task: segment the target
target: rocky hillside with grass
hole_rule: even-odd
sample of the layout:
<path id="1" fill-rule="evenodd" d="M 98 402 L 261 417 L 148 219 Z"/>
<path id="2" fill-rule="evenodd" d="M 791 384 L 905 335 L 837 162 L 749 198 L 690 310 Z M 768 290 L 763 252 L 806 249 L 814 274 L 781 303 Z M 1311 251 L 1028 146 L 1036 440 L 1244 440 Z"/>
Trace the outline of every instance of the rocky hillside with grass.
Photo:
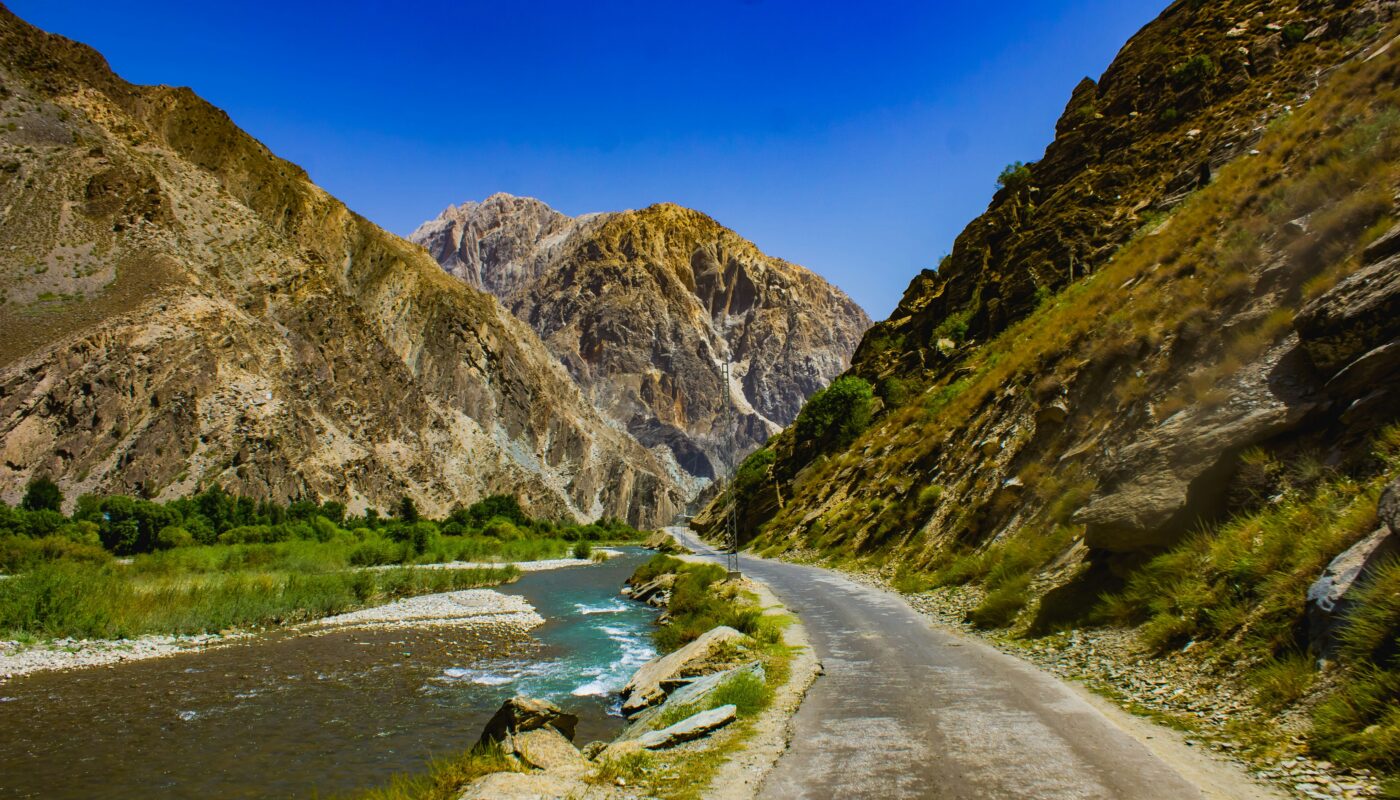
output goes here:
<path id="1" fill-rule="evenodd" d="M 60 37 L 46 35 L 0 8 L 0 496 L 13 503 L 35 475 L 52 476 L 72 498 L 86 491 L 173 498 L 216 483 L 242 495 L 283 500 L 307 497 L 386 509 L 406 495 L 434 515 L 493 493 L 518 494 L 536 516 L 619 517 L 642 526 L 669 519 L 682 498 L 662 463 L 593 408 L 529 327 L 514 319 L 494 298 L 446 275 L 422 250 L 380 230 L 316 187 L 299 167 L 278 158 L 186 88 L 132 86 L 115 76 L 98 53 Z"/>
<path id="2" fill-rule="evenodd" d="M 1396 606 L 1396 500 L 1400 493 L 1400 50 L 1395 3 L 1176 2 L 1130 41 L 1100 80 L 1080 83 L 1042 161 L 1009 167 L 987 213 L 972 222 L 940 268 L 916 277 L 895 315 L 866 334 L 850 373 L 808 401 L 792 427 L 744 461 L 734 486 L 696 521 L 712 531 L 734 509 L 755 549 L 878 573 L 900 589 L 927 597 L 956 596 L 969 623 L 1031 640 L 1066 630 L 1124 631 L 1133 644 L 1104 673 L 1122 677 L 1146 656 L 1178 666 L 1230 700 L 1214 710 L 1259 758 L 1307 755 L 1386 774 L 1400 770 L 1400 612 Z"/>
<path id="3" fill-rule="evenodd" d="M 533 327 L 597 406 L 670 464 L 692 485 L 732 470 L 736 455 L 753 450 L 794 419 L 803 402 L 844 370 L 869 321 L 863 311 L 838 289 L 804 268 L 763 254 L 751 243 L 702 213 L 666 203 L 635 211 L 568 217 L 533 199 L 497 194 L 483 202 L 451 207 L 409 237 L 427 249 L 447 271 L 498 296 L 519 318 Z M 731 363 L 731 385 L 724 385 L 724 362 Z"/>

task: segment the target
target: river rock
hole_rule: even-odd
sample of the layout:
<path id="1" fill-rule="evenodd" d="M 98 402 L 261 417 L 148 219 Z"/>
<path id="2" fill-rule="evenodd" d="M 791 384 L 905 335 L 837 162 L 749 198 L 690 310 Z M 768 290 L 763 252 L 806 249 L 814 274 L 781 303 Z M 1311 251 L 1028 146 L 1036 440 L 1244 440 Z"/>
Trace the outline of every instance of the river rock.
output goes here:
<path id="1" fill-rule="evenodd" d="M 1307 613 L 1309 624 L 1309 644 L 1311 652 L 1329 657 L 1335 653 L 1338 629 L 1343 625 L 1353 591 L 1363 583 L 1367 573 L 1384 560 L 1400 552 L 1400 537 L 1384 525 L 1333 559 L 1307 592 Z M 1387 491 L 1387 495 L 1394 496 L 1395 483 Z"/>
<path id="2" fill-rule="evenodd" d="M 638 738 L 638 743 L 648 749 L 663 749 L 706 736 L 733 721 L 737 716 L 736 705 L 726 705 L 711 710 L 699 713 L 659 731 L 650 732 Z"/>
<path id="3" fill-rule="evenodd" d="M 672 573 L 665 573 L 646 583 L 636 587 L 632 587 L 630 594 L 631 599 L 643 602 L 648 602 L 656 595 L 671 589 L 675 582 L 677 576 Z"/>
<path id="4" fill-rule="evenodd" d="M 510 737 L 510 743 L 515 755 L 528 765 L 544 770 L 561 773 L 582 773 L 588 770 L 588 762 L 579 750 L 562 734 L 549 725 L 539 728 L 517 733 Z"/>
<path id="5" fill-rule="evenodd" d="M 689 705 L 700 707 L 705 705 L 710 696 L 723 684 L 742 673 L 750 674 L 762 681 L 766 679 L 765 671 L 761 663 L 756 661 L 746 665 L 700 677 L 674 690 L 663 703 L 642 710 L 632 717 L 629 725 L 615 741 L 620 742 L 637 739 L 649 732 L 651 721 L 671 709 Z"/>
<path id="6" fill-rule="evenodd" d="M 621 709 L 629 715 L 662 701 L 668 692 L 664 685 L 680 681 L 682 673 L 709 659 L 716 650 L 726 644 L 738 644 L 748 640 L 747 636 L 728 626 L 718 626 L 676 651 L 648 662 L 637 671 L 623 688 L 622 693 L 626 698 Z"/>
<path id="7" fill-rule="evenodd" d="M 498 772 L 481 777 L 470 783 L 458 800 L 553 800 L 579 795 L 588 788 L 582 780 L 574 777 L 545 772 L 524 773 L 514 772 Z"/>
<path id="8" fill-rule="evenodd" d="M 548 725 L 569 740 L 573 738 L 578 720 L 576 715 L 566 713 L 549 701 L 518 695 L 506 701 L 487 723 L 481 735 L 480 744 L 501 743 L 514 735 L 543 728 Z"/>

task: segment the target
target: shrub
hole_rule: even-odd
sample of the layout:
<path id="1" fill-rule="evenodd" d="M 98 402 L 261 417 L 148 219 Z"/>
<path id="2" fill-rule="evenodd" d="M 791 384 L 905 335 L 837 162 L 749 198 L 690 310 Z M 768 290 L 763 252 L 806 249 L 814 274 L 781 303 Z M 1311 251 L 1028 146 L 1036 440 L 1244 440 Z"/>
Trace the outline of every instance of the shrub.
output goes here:
<path id="1" fill-rule="evenodd" d="M 996 628 L 1010 626 L 1026 603 L 1030 584 L 1030 575 L 1021 574 L 1003 581 L 998 588 L 986 595 L 981 604 L 971 611 L 968 616 L 969 621 L 980 628 Z"/>
<path id="2" fill-rule="evenodd" d="M 41 476 L 31 480 L 21 501 L 21 508 L 28 511 L 36 511 L 45 510 L 60 513 L 63 500 L 63 495 L 57 484 L 47 477 Z"/>
<path id="3" fill-rule="evenodd" d="M 588 559 L 592 553 L 592 546 L 586 541 L 580 541 L 574 545 L 571 552 L 574 558 L 579 559 Z"/>
<path id="4" fill-rule="evenodd" d="M 812 455 L 848 447 L 870 424 L 873 393 L 871 385 L 863 379 L 853 376 L 840 377 L 826 388 L 816 393 L 805 403 L 793 425 L 795 445 L 809 452 L 808 461 Z"/>
<path id="5" fill-rule="evenodd" d="M 173 526 L 167 526 L 160 531 L 157 537 L 157 549 L 170 549 L 195 545 L 194 537 L 184 528 Z"/>
<path id="6" fill-rule="evenodd" d="M 1173 68 L 1170 73 L 1170 77 L 1179 85 L 1183 86 L 1198 83 L 1213 77 L 1218 73 L 1219 67 L 1208 54 L 1197 54 L 1190 57 Z"/>
<path id="7" fill-rule="evenodd" d="M 1015 161 L 1005 167 L 999 174 L 996 181 L 997 188 L 1015 191 L 1029 185 L 1032 175 L 1030 165 L 1020 161 Z"/>

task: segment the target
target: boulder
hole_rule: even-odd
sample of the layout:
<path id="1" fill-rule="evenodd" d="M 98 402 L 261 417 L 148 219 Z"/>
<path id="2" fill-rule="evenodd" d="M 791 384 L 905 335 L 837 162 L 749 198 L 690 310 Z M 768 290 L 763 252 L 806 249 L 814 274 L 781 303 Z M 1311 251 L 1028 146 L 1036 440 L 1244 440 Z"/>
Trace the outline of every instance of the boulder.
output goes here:
<path id="1" fill-rule="evenodd" d="M 659 731 L 650 732 L 638 738 L 637 742 L 643 747 L 649 749 L 663 749 L 706 736 L 733 721 L 737 716 L 736 705 L 726 705 L 711 710 L 699 713 Z"/>
<path id="2" fill-rule="evenodd" d="M 1307 614 L 1309 626 L 1309 645 L 1311 652 L 1326 657 L 1333 656 L 1337 643 L 1337 634 L 1345 619 L 1352 593 L 1362 583 L 1368 572 L 1384 560 L 1400 552 L 1400 536 L 1384 525 L 1333 559 L 1309 589 L 1307 595 Z M 1394 498 L 1396 485 L 1392 484 L 1387 490 L 1387 494 Z"/>
<path id="3" fill-rule="evenodd" d="M 1393 534 L 1400 536 L 1400 478 L 1396 478 L 1384 489 L 1379 500 L 1377 515 L 1381 523 L 1388 527 Z"/>
<path id="4" fill-rule="evenodd" d="M 686 671 L 709 659 L 714 651 L 727 644 L 738 644 L 748 640 L 747 636 L 727 626 L 719 626 L 708 631 L 694 641 L 671 653 L 652 660 L 638 669 L 621 691 L 625 698 L 622 709 L 625 714 L 632 715 L 665 699 L 668 685 L 672 688 L 690 681 L 682 677 Z"/>
<path id="5" fill-rule="evenodd" d="M 582 779 L 543 772 L 526 773 L 512 772 L 500 772 L 487 775 L 471 782 L 457 800 L 556 800 L 581 794 L 588 788 Z"/>
<path id="6" fill-rule="evenodd" d="M 1068 416 L 1069 412 L 1068 404 L 1062 400 L 1055 400 L 1038 408 L 1036 415 L 1036 424 L 1049 425 L 1058 425 L 1063 423 Z"/>
<path id="7" fill-rule="evenodd" d="M 1363 255 L 1364 264 L 1375 263 L 1400 253 L 1400 224 L 1396 224 L 1388 231 L 1365 248 Z"/>
<path id="8" fill-rule="evenodd" d="M 646 583 L 632 588 L 629 595 L 632 599 L 643 602 L 647 602 L 654 596 L 663 592 L 669 591 L 674 584 L 677 576 L 667 572 Z"/>
<path id="9" fill-rule="evenodd" d="M 1393 255 L 1357 270 L 1330 290 L 1304 306 L 1294 321 L 1308 356 L 1329 377 L 1363 354 L 1400 335 L 1400 255 Z"/>
<path id="10" fill-rule="evenodd" d="M 510 737 L 510 745 L 515 755 L 526 764 L 543 770 L 561 773 L 575 773 L 582 774 L 588 770 L 588 762 L 580 751 L 562 734 L 549 725 L 539 728 L 517 733 Z"/>
<path id="11" fill-rule="evenodd" d="M 1194 409 L 1173 416 L 1121 452 L 1103 489 L 1073 516 L 1075 522 L 1086 525 L 1085 542 L 1091 548 L 1121 553 L 1172 546 L 1198 518 L 1215 510 L 1237 451 L 1295 427 L 1316 405 L 1309 402 L 1288 403 L 1262 387 L 1244 387 L 1236 396 L 1242 399 L 1217 409 Z"/>
<path id="12" fill-rule="evenodd" d="M 578 716 L 566 713 L 549 701 L 518 695 L 506 701 L 487 723 L 482 732 L 479 744 L 505 743 L 511 736 L 549 726 L 571 741 L 578 721 Z"/>
<path id="13" fill-rule="evenodd" d="M 628 726 L 614 741 L 621 742 L 637 739 L 651 731 L 651 721 L 671 709 L 689 705 L 703 706 L 718 687 L 741 673 L 749 673 L 761 681 L 766 679 L 765 670 L 760 662 L 755 661 L 743 666 L 717 672 L 698 678 L 675 689 L 663 703 L 642 710 L 632 717 Z"/>

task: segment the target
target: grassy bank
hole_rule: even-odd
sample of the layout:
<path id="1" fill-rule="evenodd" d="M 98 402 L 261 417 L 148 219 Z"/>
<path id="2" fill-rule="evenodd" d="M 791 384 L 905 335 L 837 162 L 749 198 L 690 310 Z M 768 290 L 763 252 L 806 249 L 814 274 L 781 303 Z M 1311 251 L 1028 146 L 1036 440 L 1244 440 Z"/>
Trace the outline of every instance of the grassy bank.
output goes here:
<path id="1" fill-rule="evenodd" d="M 501 562 L 588 555 L 594 542 L 638 540 L 642 534 L 613 520 L 585 525 L 531 519 L 510 497 L 495 496 L 438 520 L 423 519 L 406 500 L 391 518 L 372 512 L 348 517 L 340 504 L 299 502 L 287 506 L 228 495 L 216 488 L 196 496 L 163 504 L 124 496 L 79 498 L 71 515 L 64 515 L 58 487 L 36 480 L 19 508 L 0 505 L 0 570 L 12 576 L 0 582 L 0 636 L 22 640 L 63 637 L 118 638 L 157 633 L 198 633 L 300 622 L 406 596 L 499 584 L 517 577 L 515 568 L 418 569 L 414 566 L 456 561 Z"/>

